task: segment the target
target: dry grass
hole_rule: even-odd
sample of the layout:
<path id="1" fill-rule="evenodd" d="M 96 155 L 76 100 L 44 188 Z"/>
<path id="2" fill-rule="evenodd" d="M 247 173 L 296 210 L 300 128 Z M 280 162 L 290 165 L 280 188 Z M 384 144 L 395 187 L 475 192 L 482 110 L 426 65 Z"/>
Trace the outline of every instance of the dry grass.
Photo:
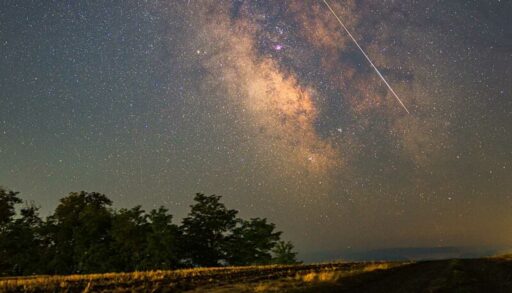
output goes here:
<path id="1" fill-rule="evenodd" d="M 321 283 L 324 282 L 337 282 L 342 278 L 356 274 L 370 272 L 378 270 L 383 270 L 400 265 L 404 265 L 401 263 L 387 263 L 379 262 L 377 263 L 367 263 L 362 267 L 351 270 L 324 270 L 317 272 L 311 272 L 301 276 L 299 276 L 302 281 L 307 282 Z"/>
<path id="2" fill-rule="evenodd" d="M 206 290 L 220 292 L 240 291 L 263 292 L 273 291 L 278 288 L 304 286 L 320 282 L 334 282 L 343 277 L 353 274 L 389 268 L 400 264 L 380 263 L 333 263 L 327 264 L 285 266 L 281 265 L 234 267 L 202 268 L 162 271 L 157 271 L 122 273 L 91 274 L 85 275 L 40 276 L 13 278 L 0 278 L 0 292 L 137 292 L 149 292 L 153 291 L 174 292 L 189 290 L 195 290 L 199 292 Z"/>

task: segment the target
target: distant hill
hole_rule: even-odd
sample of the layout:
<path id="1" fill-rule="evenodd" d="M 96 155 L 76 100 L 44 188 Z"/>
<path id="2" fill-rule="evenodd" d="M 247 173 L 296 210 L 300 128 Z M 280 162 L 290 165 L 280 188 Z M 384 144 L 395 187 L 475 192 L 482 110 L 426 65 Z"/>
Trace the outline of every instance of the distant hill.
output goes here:
<path id="1" fill-rule="evenodd" d="M 446 247 L 403 247 L 367 250 L 348 250 L 325 252 L 318 252 L 305 254 L 301 255 L 301 259 L 307 263 L 323 262 L 336 260 L 357 261 L 383 261 L 420 260 L 432 260 L 456 258 L 476 258 L 504 254 L 507 252 L 507 247 L 463 247 L 450 246 Z"/>

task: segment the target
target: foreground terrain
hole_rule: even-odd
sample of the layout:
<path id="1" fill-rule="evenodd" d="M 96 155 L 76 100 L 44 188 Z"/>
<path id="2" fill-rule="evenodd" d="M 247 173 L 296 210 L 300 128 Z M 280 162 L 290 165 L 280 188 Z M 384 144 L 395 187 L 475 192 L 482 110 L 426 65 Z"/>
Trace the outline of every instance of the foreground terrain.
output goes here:
<path id="1" fill-rule="evenodd" d="M 422 292 L 512 292 L 512 258 L 503 257 L 501 258 L 440 260 L 436 261 L 406 262 L 338 263 L 311 265 L 233 267 L 219 268 L 205 268 L 170 271 L 163 271 L 60 276 L 41 276 L 0 279 L 0 292 L 269 292 Z"/>

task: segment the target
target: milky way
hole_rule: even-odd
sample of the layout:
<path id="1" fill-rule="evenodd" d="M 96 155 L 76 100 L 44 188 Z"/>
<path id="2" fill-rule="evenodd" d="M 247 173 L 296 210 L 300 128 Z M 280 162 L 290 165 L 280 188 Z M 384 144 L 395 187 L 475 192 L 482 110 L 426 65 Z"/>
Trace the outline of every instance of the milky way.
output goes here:
<path id="1" fill-rule="evenodd" d="M 406 113 L 322 1 L 184 1 L 153 2 L 129 1 L 114 4 L 68 3 L 0 3 L 0 184 L 19 191 L 24 197 L 42 205 L 42 214 L 47 214 L 68 191 L 85 190 L 107 193 L 119 207 L 142 204 L 147 208 L 166 204 L 179 221 L 186 212 L 195 192 L 221 194 L 227 206 L 240 210 L 242 215 L 267 217 L 284 231 L 284 237 L 294 242 L 304 258 L 319 259 L 320 252 L 341 256 L 351 251 L 391 247 L 428 246 L 511 246 L 512 233 L 505 233 L 512 223 L 512 82 L 512 4 L 507 1 L 411 1 L 331 0 L 330 4 L 410 111 Z"/>

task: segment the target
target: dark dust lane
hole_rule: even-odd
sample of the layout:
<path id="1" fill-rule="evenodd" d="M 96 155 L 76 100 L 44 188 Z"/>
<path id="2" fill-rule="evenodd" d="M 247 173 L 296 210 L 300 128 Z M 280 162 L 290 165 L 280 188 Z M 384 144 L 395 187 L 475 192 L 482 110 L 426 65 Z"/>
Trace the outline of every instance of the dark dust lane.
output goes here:
<path id="1" fill-rule="evenodd" d="M 425 261 L 391 269 L 371 272 L 345 278 L 334 284 L 325 284 L 306 290 L 308 292 L 512 292 L 512 262 L 498 259 L 476 259 L 474 260 L 455 260 Z"/>

